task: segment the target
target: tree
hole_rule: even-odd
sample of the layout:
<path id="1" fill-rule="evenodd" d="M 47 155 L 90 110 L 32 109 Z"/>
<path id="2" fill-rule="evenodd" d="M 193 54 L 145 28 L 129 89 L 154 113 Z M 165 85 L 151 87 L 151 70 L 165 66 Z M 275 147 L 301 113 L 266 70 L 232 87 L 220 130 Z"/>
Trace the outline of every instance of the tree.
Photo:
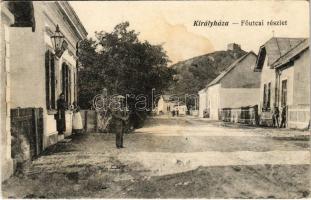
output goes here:
<path id="1" fill-rule="evenodd" d="M 174 70 L 166 66 L 170 62 L 166 53 L 161 45 L 153 45 L 146 41 L 141 42 L 138 38 L 138 33 L 133 30 L 129 30 L 129 23 L 125 22 L 117 25 L 112 32 L 108 33 L 103 31 L 95 33 L 96 39 L 88 39 L 81 42 L 79 50 L 79 62 L 81 67 L 79 73 L 79 103 L 82 108 L 90 108 L 92 99 L 95 95 L 100 93 L 103 88 L 107 88 L 109 94 L 118 94 L 124 96 L 128 94 L 137 96 L 141 94 L 147 96 L 147 109 L 150 110 L 151 106 L 151 95 L 153 87 L 158 92 L 164 91 L 171 83 Z M 131 110 L 134 111 L 135 107 L 135 99 L 130 99 L 128 103 Z"/>

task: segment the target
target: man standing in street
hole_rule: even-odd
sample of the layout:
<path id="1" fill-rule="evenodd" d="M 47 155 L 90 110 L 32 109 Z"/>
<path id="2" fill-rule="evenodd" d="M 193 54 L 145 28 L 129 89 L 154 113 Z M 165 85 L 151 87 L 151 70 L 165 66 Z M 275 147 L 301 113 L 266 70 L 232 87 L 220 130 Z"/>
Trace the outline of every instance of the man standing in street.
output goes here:
<path id="1" fill-rule="evenodd" d="M 126 109 L 122 107 L 123 108 L 119 107 L 121 108 L 112 109 L 112 121 L 114 125 L 114 128 L 116 136 L 116 146 L 119 150 L 119 148 L 124 148 L 123 143 L 123 137 L 125 129 L 126 122 L 129 118 L 128 111 L 127 113 Z"/>
<path id="2" fill-rule="evenodd" d="M 280 128 L 285 128 L 286 126 L 286 106 L 284 106 L 282 107 L 281 116 L 281 121 Z"/>
<path id="3" fill-rule="evenodd" d="M 272 117 L 273 123 L 273 127 L 278 128 L 279 126 L 279 109 L 275 104 L 274 107 Z"/>

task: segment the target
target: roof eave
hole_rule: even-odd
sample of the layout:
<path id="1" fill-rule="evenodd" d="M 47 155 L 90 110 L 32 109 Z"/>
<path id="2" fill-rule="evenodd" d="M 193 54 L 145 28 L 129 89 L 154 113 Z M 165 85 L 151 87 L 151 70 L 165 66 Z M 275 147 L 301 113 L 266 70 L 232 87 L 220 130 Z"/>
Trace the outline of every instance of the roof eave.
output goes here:
<path id="1" fill-rule="evenodd" d="M 275 69 L 280 68 L 283 66 L 287 65 L 287 64 L 292 62 L 298 59 L 302 53 L 306 51 L 309 47 L 310 46 L 307 46 L 303 48 L 294 55 L 286 60 L 282 62 L 280 62 L 280 60 L 277 61 L 272 65 Z"/>
<path id="2" fill-rule="evenodd" d="M 68 2 L 58 1 L 55 2 L 66 16 L 68 18 L 69 22 L 73 28 L 80 40 L 84 39 L 86 38 L 88 34 L 85 28 L 81 22 L 77 15 L 71 6 Z"/>

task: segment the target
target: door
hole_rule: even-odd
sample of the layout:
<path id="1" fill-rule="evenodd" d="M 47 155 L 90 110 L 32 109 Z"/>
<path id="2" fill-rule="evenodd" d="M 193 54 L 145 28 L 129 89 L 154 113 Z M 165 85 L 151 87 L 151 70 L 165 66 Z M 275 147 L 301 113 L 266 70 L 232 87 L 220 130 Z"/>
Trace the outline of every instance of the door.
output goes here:
<path id="1" fill-rule="evenodd" d="M 287 104 L 287 80 L 283 80 L 282 82 L 281 97 L 281 106 L 286 106 Z"/>

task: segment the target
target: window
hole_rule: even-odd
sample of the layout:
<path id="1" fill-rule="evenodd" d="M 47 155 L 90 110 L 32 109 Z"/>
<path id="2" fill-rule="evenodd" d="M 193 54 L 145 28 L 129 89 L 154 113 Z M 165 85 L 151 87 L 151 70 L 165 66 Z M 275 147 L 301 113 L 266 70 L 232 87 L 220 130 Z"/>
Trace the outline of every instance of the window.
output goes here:
<path id="1" fill-rule="evenodd" d="M 264 84 L 263 95 L 263 111 L 266 107 L 266 98 L 267 100 L 266 95 L 267 91 L 266 93 L 267 87 L 266 89 L 266 84 Z"/>
<path id="2" fill-rule="evenodd" d="M 287 80 L 283 80 L 282 83 L 281 98 L 281 105 L 284 106 L 287 104 Z"/>
<path id="3" fill-rule="evenodd" d="M 51 110 L 56 109 L 56 87 L 55 68 L 55 58 L 54 54 L 50 51 L 48 50 L 45 55 L 45 60 L 46 78 L 46 105 L 48 110 Z"/>
<path id="4" fill-rule="evenodd" d="M 260 49 L 258 57 L 256 63 L 256 69 L 261 70 L 263 67 L 266 57 L 266 51 L 265 47 L 264 47 Z"/>
<path id="5" fill-rule="evenodd" d="M 270 109 L 271 93 L 271 83 L 268 83 L 268 94 L 267 99 L 268 97 L 267 102 L 267 109 Z"/>
<path id="6" fill-rule="evenodd" d="M 263 111 L 268 111 L 270 110 L 271 94 L 271 83 L 267 83 L 269 84 L 264 84 L 263 99 Z"/>
<path id="7" fill-rule="evenodd" d="M 63 63 L 62 66 L 62 91 L 65 96 L 65 100 L 67 103 L 69 107 L 72 102 L 71 101 L 71 71 L 69 67 L 66 63 Z"/>
<path id="8" fill-rule="evenodd" d="M 15 20 L 13 25 L 11 26 L 16 27 L 32 27 L 32 30 L 34 33 L 35 29 L 35 23 L 34 12 L 33 3 L 30 1 L 14 1 L 10 2 L 9 2 L 8 6 L 10 11 L 11 11 L 14 16 Z"/>
<path id="9" fill-rule="evenodd" d="M 77 101 L 77 68 L 76 71 L 73 73 L 74 77 L 73 83 L 74 87 L 73 86 L 74 90 L 74 101 Z"/>

